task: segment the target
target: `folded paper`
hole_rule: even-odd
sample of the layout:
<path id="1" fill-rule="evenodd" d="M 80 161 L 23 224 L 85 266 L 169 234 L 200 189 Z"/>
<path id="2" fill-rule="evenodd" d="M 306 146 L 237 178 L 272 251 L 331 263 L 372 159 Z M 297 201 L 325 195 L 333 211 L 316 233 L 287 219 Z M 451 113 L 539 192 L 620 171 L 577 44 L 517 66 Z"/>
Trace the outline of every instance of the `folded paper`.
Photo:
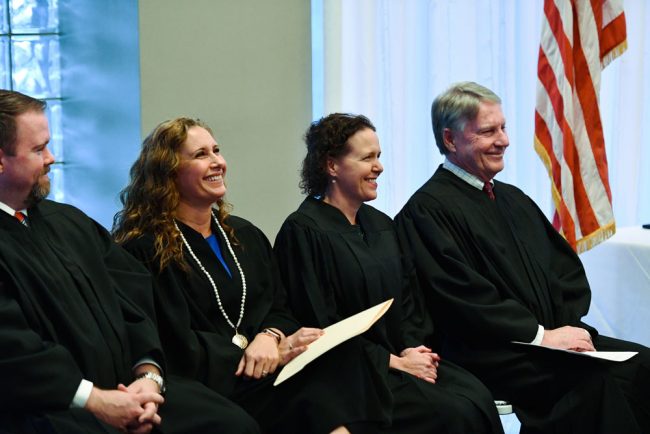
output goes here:
<path id="1" fill-rule="evenodd" d="M 394 300 L 392 298 L 384 302 L 349 317 L 325 328 L 323 335 L 309 345 L 307 350 L 296 357 L 284 366 L 274 383 L 274 387 L 297 373 L 301 370 L 309 363 L 336 346 L 355 336 L 367 331 L 389 308 Z"/>

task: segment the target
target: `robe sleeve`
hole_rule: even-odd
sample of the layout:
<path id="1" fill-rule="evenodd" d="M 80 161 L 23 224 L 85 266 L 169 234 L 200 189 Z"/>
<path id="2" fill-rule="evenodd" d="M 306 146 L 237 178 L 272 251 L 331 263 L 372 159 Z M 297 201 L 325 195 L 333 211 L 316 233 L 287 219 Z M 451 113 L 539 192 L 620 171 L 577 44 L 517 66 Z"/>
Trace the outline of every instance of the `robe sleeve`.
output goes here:
<path id="1" fill-rule="evenodd" d="M 322 257 L 325 252 L 316 244 L 317 240 L 308 232 L 307 228 L 293 221 L 285 222 L 277 235 L 274 246 L 274 250 L 284 285 L 288 294 L 288 301 L 291 309 L 302 326 L 324 328 L 342 319 L 337 310 L 337 306 L 333 291 L 328 288 L 328 279 L 322 272 L 326 259 Z"/>
<path id="2" fill-rule="evenodd" d="M 433 337 L 434 328 L 429 314 L 427 313 L 414 266 L 409 256 L 400 253 L 402 259 L 403 283 L 401 295 L 402 299 L 402 321 L 401 325 L 402 339 L 406 348 L 412 347 L 416 347 L 421 345 L 434 346 Z"/>
<path id="3" fill-rule="evenodd" d="M 537 212 L 540 220 L 544 222 L 544 227 L 549 245 L 545 250 L 552 253 L 549 258 L 550 263 L 549 272 L 550 285 L 561 294 L 562 299 L 558 306 L 560 312 L 556 313 L 558 325 L 569 325 L 587 329 L 594 338 L 599 332 L 593 327 L 583 322 L 581 318 L 587 314 L 591 300 L 591 292 L 584 268 L 578 256 L 562 236 L 555 229 L 534 202 L 530 200 L 531 204 Z"/>
<path id="4" fill-rule="evenodd" d="M 332 277 L 328 274 L 333 272 L 331 265 L 332 259 L 326 257 L 332 253 L 327 243 L 322 243 L 317 233 L 303 224 L 293 219 L 288 219 L 282 226 L 275 240 L 274 249 L 289 298 L 289 305 L 302 325 L 323 328 L 344 319 L 338 310 L 334 290 L 329 284 Z M 360 335 L 359 340 L 371 359 L 382 369 L 388 370 L 390 353 L 384 348 Z"/>
<path id="5" fill-rule="evenodd" d="M 82 374 L 73 357 L 65 347 L 50 341 L 45 341 L 30 327 L 22 310 L 14 296 L 15 290 L 10 283 L 0 280 L 0 382 L 2 389 L 0 396 L 0 407 L 5 411 L 11 410 L 30 411 L 67 409 L 82 379 Z"/>
<path id="6" fill-rule="evenodd" d="M 133 364 L 144 358 L 150 358 L 164 368 L 164 363 L 161 344 L 156 330 L 152 280 L 151 273 L 114 241 L 110 233 L 100 224 L 76 208 L 65 205 L 57 207 L 57 213 L 62 217 L 51 221 L 76 227 L 74 231 L 75 237 L 73 243 L 80 246 L 91 245 L 93 250 L 79 249 L 83 254 L 97 256 L 97 260 L 90 262 L 86 270 L 89 274 L 89 279 L 94 280 L 93 284 L 107 289 L 109 298 L 116 294 L 122 321 L 128 341 L 129 359 L 125 362 Z M 56 231 L 54 225 L 51 230 Z M 84 258 L 80 258 L 82 264 Z"/>
<path id="7" fill-rule="evenodd" d="M 405 252 L 409 254 L 417 270 L 418 279 L 434 321 L 445 324 L 446 329 L 441 331 L 460 340 L 470 342 L 475 345 L 485 345 L 515 341 L 531 342 L 538 331 L 538 323 L 533 313 L 522 304 L 513 299 L 502 298 L 494 284 L 476 271 L 471 260 L 472 252 L 464 249 L 463 237 L 469 229 L 462 226 L 455 217 L 446 212 L 443 205 L 434 206 L 429 203 L 424 206 L 412 199 L 396 217 L 399 238 Z"/>
<path id="8" fill-rule="evenodd" d="M 260 229 L 253 227 L 259 239 L 260 248 L 264 248 L 265 256 L 268 260 L 271 275 L 273 290 L 273 299 L 271 308 L 260 326 L 260 330 L 267 328 L 276 328 L 282 331 L 286 335 L 292 335 L 298 328 L 298 323 L 292 313 L 288 304 L 287 293 L 282 280 L 276 257 L 268 239 Z"/>
<path id="9" fill-rule="evenodd" d="M 133 364 L 144 358 L 150 358 L 164 368 L 162 349 L 155 322 L 155 310 L 153 306 L 153 286 L 151 274 L 138 261 L 115 242 L 108 231 L 97 222 L 89 218 L 76 219 L 89 225 L 89 232 L 95 235 L 94 245 L 101 251 L 102 262 L 111 280 L 111 288 L 116 294 L 128 338 L 129 353 Z M 75 215 L 80 212 L 74 210 L 68 210 Z"/>
<path id="10" fill-rule="evenodd" d="M 131 255 L 121 247 L 112 241 L 110 234 L 100 225 L 96 224 L 104 243 L 104 263 L 112 280 L 113 287 L 118 297 L 129 341 L 129 345 L 132 362 L 136 363 L 143 358 L 150 358 L 160 365 L 164 371 L 164 363 L 161 344 L 157 333 L 155 308 L 153 302 L 153 282 L 151 274 Z"/>
<path id="11" fill-rule="evenodd" d="M 134 364 L 145 358 L 149 358 L 156 362 L 164 372 L 165 370 L 165 364 L 162 349 L 156 326 L 154 313 L 143 314 L 143 302 L 139 302 L 134 300 L 132 295 L 129 295 L 129 288 L 135 282 L 142 281 L 142 276 L 138 274 L 129 276 L 127 272 L 122 278 L 129 278 L 130 285 L 121 285 L 116 289 L 125 325 L 129 339 L 129 347 L 132 360 Z M 147 283 L 151 288 L 151 281 L 145 278 L 143 284 Z M 140 286 L 137 290 L 143 290 Z M 149 305 L 146 310 L 149 311 Z M 153 304 L 151 308 L 153 312 Z"/>

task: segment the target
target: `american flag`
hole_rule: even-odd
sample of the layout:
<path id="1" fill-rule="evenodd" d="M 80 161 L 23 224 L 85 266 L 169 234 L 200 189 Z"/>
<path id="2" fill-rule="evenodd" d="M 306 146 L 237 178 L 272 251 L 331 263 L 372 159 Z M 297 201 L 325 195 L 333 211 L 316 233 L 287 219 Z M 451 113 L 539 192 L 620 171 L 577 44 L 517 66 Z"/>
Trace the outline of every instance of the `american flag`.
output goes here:
<path id="1" fill-rule="evenodd" d="M 604 139 L 599 107 L 601 72 L 609 62 L 624 52 L 627 47 L 625 18 L 622 0 L 545 0 L 538 65 L 538 76 L 535 119 L 535 148 L 548 170 L 551 180 L 553 200 L 556 208 L 554 224 L 576 251 L 583 252 L 614 234 L 615 226 Z"/>

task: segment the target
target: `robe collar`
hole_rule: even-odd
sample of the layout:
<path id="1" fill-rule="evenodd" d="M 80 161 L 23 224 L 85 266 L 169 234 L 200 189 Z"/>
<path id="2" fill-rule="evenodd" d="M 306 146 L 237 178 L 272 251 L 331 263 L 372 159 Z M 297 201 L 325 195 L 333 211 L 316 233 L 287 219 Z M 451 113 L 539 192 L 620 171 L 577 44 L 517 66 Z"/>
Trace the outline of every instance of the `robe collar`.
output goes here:
<path id="1" fill-rule="evenodd" d="M 362 204 L 357 213 L 357 219 L 358 225 L 352 225 L 341 211 L 337 208 L 322 201 L 319 197 L 308 196 L 298 208 L 297 213 L 309 218 L 315 226 L 324 231 L 342 233 L 359 233 L 360 226 L 365 234 L 389 230 L 393 230 L 393 224 L 392 219 L 380 211 L 367 204 Z"/>
<path id="2" fill-rule="evenodd" d="M 465 182 L 479 190 L 483 190 L 484 182 L 480 179 L 474 175 L 461 168 L 453 163 L 446 158 L 442 165 L 443 168 L 449 171 Z M 494 180 L 488 181 L 494 186 Z"/>
<path id="3" fill-rule="evenodd" d="M 3 202 L 0 201 L 0 210 L 1 210 L 12 216 L 14 216 L 16 211 L 19 211 L 23 213 L 24 213 L 27 217 L 28 213 L 27 209 L 17 210 L 15 210 Z"/>
<path id="4" fill-rule="evenodd" d="M 299 212 L 303 213 L 319 223 L 325 223 L 323 229 L 344 232 L 357 230 L 358 226 L 351 224 L 341 210 L 336 207 L 325 202 L 320 197 L 308 196 L 299 207 Z M 357 212 L 357 218 L 359 222 L 364 211 L 365 204 L 362 205 Z M 322 219 L 324 215 L 326 218 Z"/>

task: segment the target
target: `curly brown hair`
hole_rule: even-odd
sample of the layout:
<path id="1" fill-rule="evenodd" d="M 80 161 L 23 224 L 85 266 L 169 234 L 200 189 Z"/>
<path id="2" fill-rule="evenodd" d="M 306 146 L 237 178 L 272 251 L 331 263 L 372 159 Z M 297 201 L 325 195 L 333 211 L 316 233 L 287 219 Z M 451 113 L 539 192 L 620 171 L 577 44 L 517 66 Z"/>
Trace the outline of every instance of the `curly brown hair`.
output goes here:
<path id="1" fill-rule="evenodd" d="M 189 129 L 196 126 L 203 128 L 213 135 L 212 131 L 202 120 L 182 117 L 160 123 L 144 140 L 140 154 L 130 170 L 130 183 L 120 192 L 120 199 L 124 208 L 114 216 L 113 234 L 117 242 L 121 244 L 141 236 L 145 233 L 153 233 L 154 239 L 155 258 L 159 261 L 160 271 L 173 262 L 179 265 L 184 271 L 189 269 L 183 255 L 183 244 L 174 222 L 180 197 L 176 184 L 177 172 L 181 160 L 179 154 L 181 147 L 185 143 Z M 217 218 L 232 241 L 236 242 L 233 229 L 224 223 L 232 207 L 223 198 L 216 202 Z"/>
<path id="2" fill-rule="evenodd" d="M 327 164 L 328 158 L 337 158 L 345 154 L 348 150 L 346 145 L 349 138 L 359 131 L 368 128 L 376 132 L 375 126 L 366 116 L 343 113 L 333 113 L 312 123 L 306 132 L 304 138 L 307 148 L 307 153 L 302 164 L 300 187 L 303 193 L 315 196 L 323 195 L 327 188 L 328 183 Z"/>

